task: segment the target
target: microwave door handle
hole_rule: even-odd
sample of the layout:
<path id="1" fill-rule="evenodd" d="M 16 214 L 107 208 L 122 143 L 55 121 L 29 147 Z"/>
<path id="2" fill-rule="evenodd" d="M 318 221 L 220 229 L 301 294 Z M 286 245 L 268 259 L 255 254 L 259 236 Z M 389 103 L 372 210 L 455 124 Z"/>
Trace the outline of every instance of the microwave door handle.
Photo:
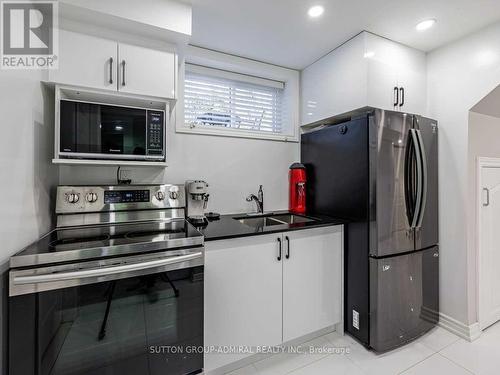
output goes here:
<path id="1" fill-rule="evenodd" d="M 42 274 L 38 275 L 20 276 L 14 276 L 13 281 L 14 285 L 37 284 L 69 280 L 73 280 L 98 277 L 121 273 L 131 273 L 152 268 L 164 266 L 179 263 L 196 259 L 203 257 L 202 251 L 190 254 L 165 258 L 142 262 L 135 263 L 116 266 L 94 268 L 68 272 Z"/>

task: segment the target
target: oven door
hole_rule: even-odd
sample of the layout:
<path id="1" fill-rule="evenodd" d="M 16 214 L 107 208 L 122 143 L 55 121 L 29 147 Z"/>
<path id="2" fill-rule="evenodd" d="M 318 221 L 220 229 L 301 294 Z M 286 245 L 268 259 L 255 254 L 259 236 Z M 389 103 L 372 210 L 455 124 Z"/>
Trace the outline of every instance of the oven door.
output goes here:
<path id="1" fill-rule="evenodd" d="M 164 112 L 131 107 L 116 106 L 86 102 L 82 102 L 67 100 L 59 100 L 59 156 L 65 158 L 106 159 L 131 160 L 164 160 Z"/>
<path id="2" fill-rule="evenodd" d="M 193 374 L 203 371 L 203 247 L 95 261 L 25 270 L 11 270 L 9 274 L 9 375 L 128 375 Z"/>

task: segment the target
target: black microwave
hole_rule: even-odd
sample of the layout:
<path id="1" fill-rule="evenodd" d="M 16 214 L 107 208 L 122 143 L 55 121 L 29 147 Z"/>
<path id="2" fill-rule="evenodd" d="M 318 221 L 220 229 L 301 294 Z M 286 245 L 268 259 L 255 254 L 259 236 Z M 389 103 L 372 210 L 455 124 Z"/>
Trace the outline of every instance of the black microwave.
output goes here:
<path id="1" fill-rule="evenodd" d="M 165 112 L 161 110 L 110 105 L 61 99 L 59 109 L 59 158 L 65 158 L 152 161 L 164 162 L 165 158 L 166 139 Z"/>

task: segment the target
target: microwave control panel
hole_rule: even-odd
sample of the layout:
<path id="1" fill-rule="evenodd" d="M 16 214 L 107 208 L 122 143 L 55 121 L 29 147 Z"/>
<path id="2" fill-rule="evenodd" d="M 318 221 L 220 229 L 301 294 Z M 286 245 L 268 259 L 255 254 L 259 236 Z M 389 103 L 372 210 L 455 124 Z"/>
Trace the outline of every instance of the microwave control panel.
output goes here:
<path id="1" fill-rule="evenodd" d="M 147 154 L 153 156 L 163 155 L 164 147 L 164 113 L 161 111 L 157 111 L 147 110 Z"/>

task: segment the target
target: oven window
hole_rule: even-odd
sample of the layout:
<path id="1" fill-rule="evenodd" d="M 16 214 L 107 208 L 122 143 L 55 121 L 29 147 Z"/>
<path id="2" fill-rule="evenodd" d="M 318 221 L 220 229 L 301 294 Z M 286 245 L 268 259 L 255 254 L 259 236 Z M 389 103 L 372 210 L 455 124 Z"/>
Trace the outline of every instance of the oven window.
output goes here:
<path id="1" fill-rule="evenodd" d="M 203 368 L 203 354 L 201 350 L 203 343 L 203 266 L 166 272 L 15 297 L 11 304 L 11 328 L 24 331 L 11 336 L 11 351 L 16 350 L 24 355 L 11 356 L 11 361 L 25 361 L 33 357 L 34 363 L 27 366 L 36 370 L 27 372 L 26 364 L 11 363 L 11 375 L 37 374 L 42 375 L 132 375 L 188 374 L 196 373 Z M 21 312 L 26 311 L 37 311 L 35 318 L 37 324 L 31 324 Z M 26 345 L 32 336 L 36 343 L 33 355 L 28 355 Z"/>
<path id="2" fill-rule="evenodd" d="M 146 111 L 141 109 L 69 101 L 61 99 L 60 108 L 60 152 L 91 153 L 126 155 L 146 155 Z"/>

